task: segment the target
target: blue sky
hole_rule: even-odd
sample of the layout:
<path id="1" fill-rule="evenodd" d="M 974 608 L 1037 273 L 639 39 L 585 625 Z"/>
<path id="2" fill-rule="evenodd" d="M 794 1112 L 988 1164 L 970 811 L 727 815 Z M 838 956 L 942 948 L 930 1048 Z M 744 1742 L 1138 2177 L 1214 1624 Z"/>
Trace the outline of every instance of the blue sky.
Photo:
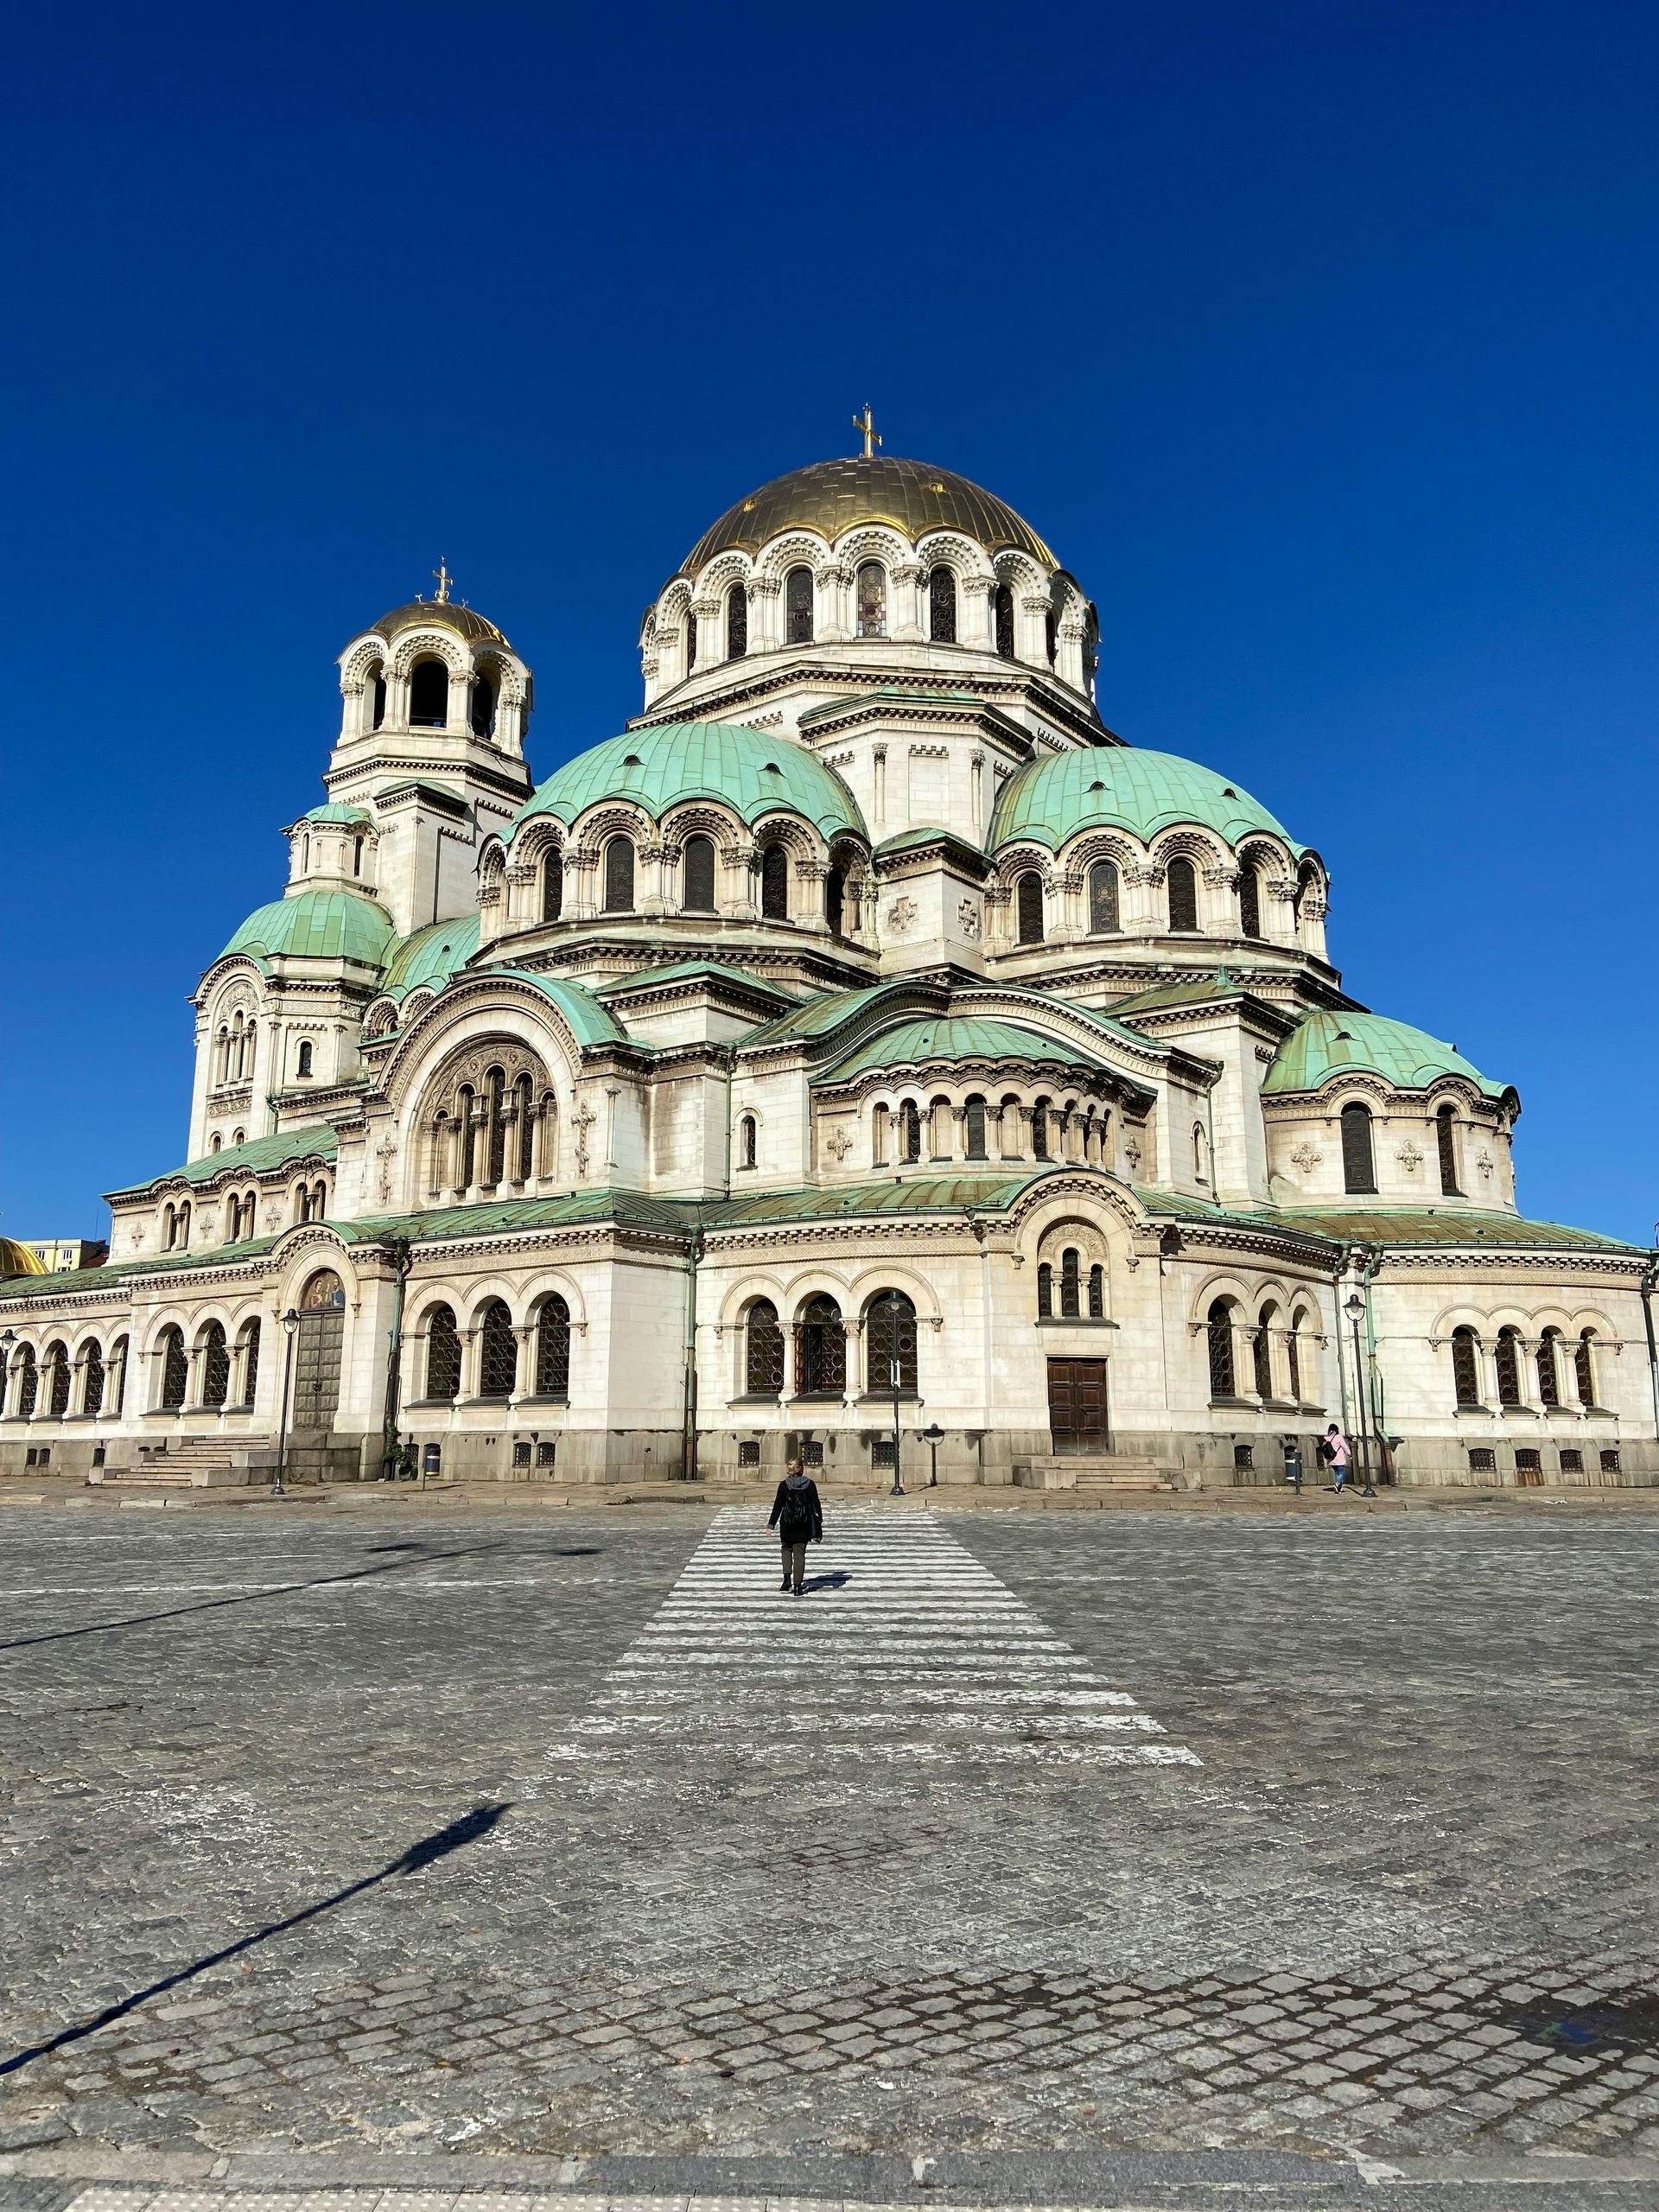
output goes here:
<path id="1" fill-rule="evenodd" d="M 101 1193 L 183 1157 L 194 982 L 245 914 L 282 887 L 282 825 L 314 802 L 339 711 L 334 657 L 350 634 L 429 583 L 440 553 L 537 670 L 536 771 L 615 732 L 639 703 L 639 611 L 715 512 L 783 469 L 853 448 L 849 416 L 869 397 L 889 449 L 960 468 L 1024 511 L 1100 603 L 1102 712 L 1130 741 L 1199 758 L 1249 787 L 1333 868 L 1332 953 L 1364 1001 L 1438 1033 L 1522 1091 L 1521 1200 L 1527 1211 L 1646 1239 L 1659 1205 L 1651 1138 L 1655 652 L 1656 15 L 1637 6 L 1346 4 L 846 10 L 359 7 L 60 9 L 11 30 L 7 158 L 10 308 L 3 358 L 9 528 L 3 1229 L 18 1236 L 101 1233 Z"/>

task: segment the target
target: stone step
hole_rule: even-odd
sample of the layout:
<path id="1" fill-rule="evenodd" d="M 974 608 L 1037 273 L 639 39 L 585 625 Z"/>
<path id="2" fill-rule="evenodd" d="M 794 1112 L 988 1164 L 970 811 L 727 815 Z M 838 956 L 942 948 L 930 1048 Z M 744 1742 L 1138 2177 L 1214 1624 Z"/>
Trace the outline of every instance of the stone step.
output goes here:
<path id="1" fill-rule="evenodd" d="M 1118 1491 L 1168 1493 L 1185 1486 L 1177 1470 L 1154 1459 L 1141 1456 L 1107 1454 L 1082 1456 L 1055 1454 L 1015 1461 L 1014 1481 L 1021 1487 L 1043 1490 Z"/>

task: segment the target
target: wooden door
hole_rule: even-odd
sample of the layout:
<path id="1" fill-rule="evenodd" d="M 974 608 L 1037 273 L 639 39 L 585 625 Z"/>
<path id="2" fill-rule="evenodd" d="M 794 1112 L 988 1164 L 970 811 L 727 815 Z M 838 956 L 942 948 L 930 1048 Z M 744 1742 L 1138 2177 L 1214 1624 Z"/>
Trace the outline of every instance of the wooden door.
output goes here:
<path id="1" fill-rule="evenodd" d="M 1092 1455 L 1104 1453 L 1108 1448 L 1107 1366 L 1103 1359 L 1048 1359 L 1047 1365 L 1052 1444 L 1056 1455 Z"/>

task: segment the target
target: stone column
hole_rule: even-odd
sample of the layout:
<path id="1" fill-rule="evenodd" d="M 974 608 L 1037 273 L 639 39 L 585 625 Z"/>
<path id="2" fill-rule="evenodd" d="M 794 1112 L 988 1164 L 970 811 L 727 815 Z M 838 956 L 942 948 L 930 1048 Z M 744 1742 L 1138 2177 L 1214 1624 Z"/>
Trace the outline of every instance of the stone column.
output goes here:
<path id="1" fill-rule="evenodd" d="M 448 671 L 446 716 L 446 734 L 456 735 L 467 734 L 470 728 L 470 702 L 471 671 L 464 667 L 458 669 L 451 667 Z"/>
<path id="2" fill-rule="evenodd" d="M 891 570 L 889 635 L 899 641 L 922 641 L 926 635 L 923 618 L 922 588 L 925 572 L 918 563 L 906 563 Z"/>
<path id="3" fill-rule="evenodd" d="M 994 622 L 993 609 L 996 580 L 993 577 L 961 577 L 958 587 L 958 643 L 980 651 L 990 651 L 994 642 Z"/>

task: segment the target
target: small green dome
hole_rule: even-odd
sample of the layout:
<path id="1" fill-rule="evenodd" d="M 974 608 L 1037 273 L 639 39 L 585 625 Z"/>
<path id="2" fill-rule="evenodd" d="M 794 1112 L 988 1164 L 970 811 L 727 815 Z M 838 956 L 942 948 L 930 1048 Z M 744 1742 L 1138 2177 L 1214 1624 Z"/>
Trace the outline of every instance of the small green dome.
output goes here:
<path id="1" fill-rule="evenodd" d="M 480 916 L 475 912 L 427 925 L 406 937 L 396 938 L 387 950 L 383 990 L 399 1000 L 419 985 L 438 991 L 468 963 L 478 949 Z"/>
<path id="2" fill-rule="evenodd" d="M 1444 1077 L 1458 1077 L 1476 1086 L 1486 1097 L 1501 1097 L 1508 1087 L 1486 1078 L 1452 1046 L 1410 1025 L 1370 1014 L 1321 1012 L 1308 1015 L 1278 1048 L 1262 1085 L 1263 1095 L 1315 1090 L 1334 1077 L 1354 1072 L 1375 1072 L 1400 1090 L 1427 1090 Z"/>
<path id="3" fill-rule="evenodd" d="M 1135 747 L 1096 746 L 1073 750 L 1029 763 L 1008 782 L 997 800 L 988 843 L 992 849 L 1021 836 L 1057 849 L 1077 832 L 1092 826 L 1117 826 L 1145 842 L 1167 828 L 1186 823 L 1208 827 L 1235 847 L 1252 832 L 1267 833 L 1285 842 L 1298 855 L 1304 850 L 1255 799 L 1207 767 L 1178 756 Z"/>
<path id="4" fill-rule="evenodd" d="M 308 810 L 302 819 L 307 823 L 332 823 L 344 826 L 372 825 L 372 817 L 368 810 L 361 807 L 340 802 L 327 802 Z"/>
<path id="5" fill-rule="evenodd" d="M 349 960 L 363 965 L 380 968 L 395 932 L 391 917 L 373 899 L 348 891 L 313 889 L 263 906 L 246 918 L 225 948 L 221 958 L 235 952 L 265 957 L 275 956 Z"/>
<path id="6" fill-rule="evenodd" d="M 750 823 L 779 809 L 804 816 L 827 838 L 846 830 L 868 840 L 858 807 L 847 786 L 799 742 L 741 726 L 690 722 L 664 724 L 619 735 L 575 757 L 540 785 L 516 817 L 512 830 L 538 815 L 551 815 L 569 824 L 587 809 L 605 799 L 632 799 L 656 821 L 677 803 L 699 798 L 725 803 Z"/>
<path id="7" fill-rule="evenodd" d="M 940 1017 L 910 1020 L 868 1040 L 817 1081 L 840 1081 L 869 1071 L 951 1060 L 1023 1060 L 1077 1068 L 1096 1065 L 1094 1056 L 1080 1047 L 1002 1020 L 985 1018 Z"/>

